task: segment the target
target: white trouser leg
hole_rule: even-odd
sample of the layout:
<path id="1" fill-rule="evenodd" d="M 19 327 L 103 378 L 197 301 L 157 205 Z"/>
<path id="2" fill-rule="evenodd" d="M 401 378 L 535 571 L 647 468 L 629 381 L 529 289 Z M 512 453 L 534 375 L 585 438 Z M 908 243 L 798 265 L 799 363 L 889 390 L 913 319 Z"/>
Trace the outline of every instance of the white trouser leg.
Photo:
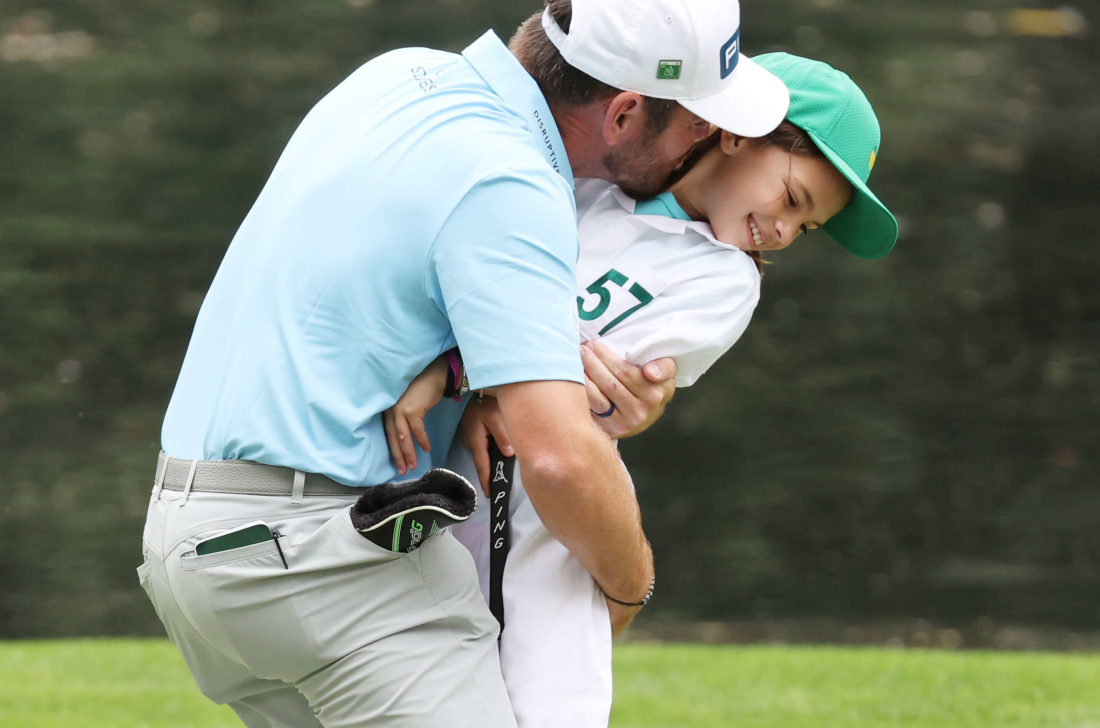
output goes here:
<path id="1" fill-rule="evenodd" d="M 171 638 L 179 646 L 202 692 L 215 701 L 232 704 L 246 725 L 386 726 L 426 725 L 444 716 L 449 726 L 514 726 L 496 650 L 496 624 L 479 593 L 468 553 L 446 532 L 432 538 L 412 554 L 395 554 L 378 547 L 352 529 L 348 512 L 353 498 L 311 496 L 295 506 L 288 497 L 192 493 L 181 507 L 179 493 L 165 490 L 151 502 L 145 533 L 144 583 Z M 193 545 L 208 536 L 260 519 L 281 532 L 280 545 L 289 567 L 285 569 L 274 540 L 196 557 Z"/>
<path id="2" fill-rule="evenodd" d="M 611 630 L 606 601 L 586 569 L 547 531 L 530 503 L 517 470 L 511 501 L 511 547 L 503 577 L 505 627 L 501 637 L 501 665 L 519 728 L 607 728 L 612 700 Z M 489 583 L 489 504 L 483 495 L 477 511 L 470 520 L 452 527 L 452 532 L 474 555 L 483 594 L 487 598 Z M 477 477 L 470 454 L 457 444 L 448 458 L 448 467 L 476 481 Z"/>

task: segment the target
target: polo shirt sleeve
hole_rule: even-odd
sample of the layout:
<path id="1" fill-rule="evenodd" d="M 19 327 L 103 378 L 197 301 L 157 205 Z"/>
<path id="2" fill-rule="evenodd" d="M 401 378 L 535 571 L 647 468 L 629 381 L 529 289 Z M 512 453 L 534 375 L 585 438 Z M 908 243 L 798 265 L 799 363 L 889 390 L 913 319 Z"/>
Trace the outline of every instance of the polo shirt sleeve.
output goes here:
<path id="1" fill-rule="evenodd" d="M 441 228 L 431 252 L 427 281 L 449 321 L 464 361 L 471 388 L 475 389 L 522 381 L 561 380 L 584 382 L 579 353 L 579 337 L 575 316 L 575 267 L 578 250 L 575 212 L 570 186 L 555 173 L 521 167 L 509 170 L 499 170 L 472 186 Z"/>
<path id="2" fill-rule="evenodd" d="M 633 316 L 601 337 L 601 341 L 635 364 L 642 365 L 658 358 L 672 357 L 677 363 L 676 383 L 678 387 L 691 386 L 737 341 L 746 329 L 759 299 L 760 277 L 752 260 L 740 251 L 718 251 L 708 257 L 707 265 L 698 267 L 697 276 L 674 283 Z"/>

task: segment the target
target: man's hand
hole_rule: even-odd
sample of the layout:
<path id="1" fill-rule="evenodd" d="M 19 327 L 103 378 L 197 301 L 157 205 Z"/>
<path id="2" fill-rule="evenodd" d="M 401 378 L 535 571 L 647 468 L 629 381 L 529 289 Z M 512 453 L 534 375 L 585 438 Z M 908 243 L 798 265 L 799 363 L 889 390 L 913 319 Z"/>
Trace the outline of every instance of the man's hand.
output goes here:
<path id="1" fill-rule="evenodd" d="M 596 422 L 612 439 L 620 439 L 638 434 L 648 428 L 660 417 L 675 391 L 676 363 L 670 358 L 658 359 L 640 367 L 620 357 L 603 344 L 595 341 L 582 344 L 581 349 L 585 370 L 589 407 L 596 416 Z M 610 411 L 610 415 L 600 416 Z"/>
<path id="2" fill-rule="evenodd" d="M 460 442 L 472 453 L 480 482 L 486 496 L 490 498 L 490 459 L 488 449 L 489 436 L 492 436 L 503 455 L 507 457 L 515 455 L 495 397 L 487 396 L 470 402 L 466 408 L 459 426 Z"/>

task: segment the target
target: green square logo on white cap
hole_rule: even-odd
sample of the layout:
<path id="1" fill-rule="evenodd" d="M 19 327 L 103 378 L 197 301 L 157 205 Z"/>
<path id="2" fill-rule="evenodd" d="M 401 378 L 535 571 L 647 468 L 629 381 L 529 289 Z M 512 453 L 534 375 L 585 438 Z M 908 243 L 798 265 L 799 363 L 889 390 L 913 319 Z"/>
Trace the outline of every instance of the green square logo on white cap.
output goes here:
<path id="1" fill-rule="evenodd" d="M 674 80 L 680 78 L 682 67 L 682 60 L 661 60 L 658 62 L 657 79 L 665 79 Z"/>

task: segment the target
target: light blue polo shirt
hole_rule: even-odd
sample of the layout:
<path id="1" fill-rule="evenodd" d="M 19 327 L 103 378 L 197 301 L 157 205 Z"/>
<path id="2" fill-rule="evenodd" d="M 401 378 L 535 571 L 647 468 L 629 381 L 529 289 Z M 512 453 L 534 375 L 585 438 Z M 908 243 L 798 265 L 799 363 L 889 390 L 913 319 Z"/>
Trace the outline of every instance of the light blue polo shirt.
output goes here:
<path id="1" fill-rule="evenodd" d="M 573 314 L 578 249 L 572 175 L 561 137 L 538 86 L 491 31 L 459 55 L 426 49 L 400 49 L 371 60 L 329 93 L 304 118 L 233 239 L 202 306 L 161 433 L 165 452 L 181 458 L 246 459 L 324 474 L 347 485 L 371 485 L 394 479 L 380 413 L 394 403 L 414 377 L 442 352 L 459 344 L 473 388 L 536 380 L 584 381 Z M 442 460 L 449 449 L 459 406 L 432 413 L 432 453 Z M 421 471 L 432 465 L 430 457 L 421 457 Z"/>

